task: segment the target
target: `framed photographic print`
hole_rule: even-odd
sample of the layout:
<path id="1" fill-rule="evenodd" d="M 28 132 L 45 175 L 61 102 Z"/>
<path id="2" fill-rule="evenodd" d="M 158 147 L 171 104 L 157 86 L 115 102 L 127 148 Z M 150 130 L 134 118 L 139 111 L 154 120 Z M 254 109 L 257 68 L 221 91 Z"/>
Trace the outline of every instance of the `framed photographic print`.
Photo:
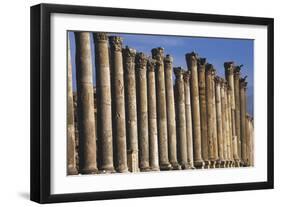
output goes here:
<path id="1" fill-rule="evenodd" d="M 31 200 L 42 203 L 94 200 L 201 193 L 273 188 L 273 55 L 273 19 L 267 18 L 218 15 L 110 8 L 46 4 L 31 6 Z"/>

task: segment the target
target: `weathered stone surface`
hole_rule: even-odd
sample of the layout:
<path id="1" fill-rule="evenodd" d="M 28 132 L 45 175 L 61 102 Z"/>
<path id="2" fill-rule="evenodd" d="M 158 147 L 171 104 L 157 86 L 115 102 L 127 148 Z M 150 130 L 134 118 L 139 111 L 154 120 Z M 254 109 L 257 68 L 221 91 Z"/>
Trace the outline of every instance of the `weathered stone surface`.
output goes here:
<path id="1" fill-rule="evenodd" d="M 241 121 L 240 125 L 241 129 L 241 160 L 241 164 L 245 166 L 247 162 L 247 145 L 246 123 L 246 118 L 247 100 L 246 93 L 247 85 L 246 78 L 240 78 L 240 117 Z"/>
<path id="2" fill-rule="evenodd" d="M 122 53 L 122 38 L 115 36 L 109 37 L 111 53 L 111 66 L 113 77 L 113 102 L 114 105 L 113 110 L 113 120 L 114 124 L 113 126 L 115 150 L 115 165 L 116 171 L 121 172 L 128 172 L 127 161 L 126 129 L 125 108 L 124 82 L 123 62 Z"/>
<path id="3" fill-rule="evenodd" d="M 148 171 L 150 170 L 149 161 L 149 147 L 148 126 L 148 111 L 147 90 L 147 58 L 144 53 L 137 53 L 136 56 L 136 69 L 137 91 L 137 97 L 138 103 L 137 107 L 138 111 L 138 127 L 139 131 L 138 135 L 139 143 L 139 166 L 141 171 Z"/>
<path id="4" fill-rule="evenodd" d="M 76 69 L 77 91 L 77 108 L 79 132 L 79 172 L 83 174 L 97 173 L 96 142 L 96 131 L 95 127 L 94 106 L 92 75 L 91 47 L 90 44 L 90 34 L 87 32 L 75 32 L 76 52 Z"/>
<path id="5" fill-rule="evenodd" d="M 109 59 L 108 40 L 106 33 L 93 33 L 94 38 L 95 52 L 95 60 L 97 80 L 97 114 L 98 120 L 97 126 L 98 132 L 98 136 L 99 160 L 99 168 L 100 172 L 105 173 L 111 173 L 115 171 L 113 163 L 113 149 L 112 126 L 112 109 L 110 73 Z"/>
<path id="6" fill-rule="evenodd" d="M 157 119 L 158 129 L 159 151 L 159 155 L 160 169 L 163 170 L 170 170 L 173 168 L 172 167 L 169 161 L 168 150 L 168 144 L 167 123 L 166 98 L 165 82 L 164 67 L 164 61 L 163 63 L 164 55 L 164 49 L 162 48 L 155 48 L 150 52 L 152 52 L 152 56 L 156 61 L 156 83 L 157 105 Z"/>
<path id="7" fill-rule="evenodd" d="M 200 113 L 199 94 L 198 81 L 198 77 L 197 62 L 198 56 L 196 53 L 192 52 L 193 53 L 187 53 L 185 57 L 186 57 L 186 60 L 188 68 L 191 72 L 191 82 L 190 80 L 191 86 L 191 97 L 192 105 L 191 103 L 192 109 L 193 130 L 194 150 L 194 166 L 197 168 L 203 168 L 204 166 L 204 161 L 202 160 L 201 139 L 201 134 Z"/>
<path id="8" fill-rule="evenodd" d="M 174 92 L 173 83 L 173 79 L 172 75 L 173 71 L 172 67 L 173 59 L 170 55 L 168 55 L 164 58 L 165 84 L 166 94 L 167 100 L 166 98 L 167 116 L 167 120 L 168 138 L 169 160 L 174 170 L 175 169 L 181 169 L 181 167 L 178 163 L 177 156 L 177 137 L 176 126 L 175 109 Z"/>
<path id="9" fill-rule="evenodd" d="M 184 81 L 183 79 L 184 69 L 180 67 L 178 67 L 173 69 L 176 77 L 175 88 L 176 105 L 177 123 L 177 129 L 178 145 L 179 153 L 178 151 L 180 164 L 183 169 L 189 169 L 190 167 L 188 163 L 187 156 L 187 141 L 186 137 L 187 137 L 186 125 L 186 121 L 185 100 Z"/>
<path id="10" fill-rule="evenodd" d="M 136 93 L 136 89 L 135 66 L 135 62 L 136 50 L 132 48 L 127 47 L 123 49 L 123 61 L 124 69 L 125 77 L 124 75 L 125 85 L 125 92 L 126 114 L 126 124 L 128 152 L 127 153 L 129 171 L 134 172 L 139 172 L 139 165 L 138 158 L 139 160 L 138 151 L 138 141 L 137 118 L 137 114 Z"/>
<path id="11" fill-rule="evenodd" d="M 207 115 L 208 117 L 207 110 L 206 90 L 206 59 L 204 58 L 199 58 L 198 61 L 198 76 L 199 92 L 200 112 L 201 133 L 202 157 L 205 163 L 205 167 L 208 167 L 209 165 L 208 145 L 208 132 Z"/>
<path id="12" fill-rule="evenodd" d="M 74 175 L 78 173 L 76 166 L 76 156 L 75 133 L 74 112 L 73 94 L 72 85 L 72 71 L 70 43 L 69 36 L 68 38 L 68 65 L 67 75 L 68 73 L 67 80 L 67 174 L 70 175 Z"/>
<path id="13" fill-rule="evenodd" d="M 158 147 L 158 142 L 157 121 L 157 113 L 156 102 L 157 96 L 156 98 L 155 75 L 155 60 L 154 60 L 150 58 L 148 61 L 147 65 L 148 81 L 148 113 L 149 133 L 149 147 L 150 169 L 153 171 L 158 171 L 159 169 Z"/>

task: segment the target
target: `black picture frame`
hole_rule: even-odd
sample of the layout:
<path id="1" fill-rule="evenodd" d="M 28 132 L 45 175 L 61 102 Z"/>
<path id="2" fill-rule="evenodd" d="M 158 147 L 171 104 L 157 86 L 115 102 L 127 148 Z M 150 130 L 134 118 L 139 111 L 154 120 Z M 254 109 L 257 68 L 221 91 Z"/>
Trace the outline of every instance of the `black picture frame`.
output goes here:
<path id="1" fill-rule="evenodd" d="M 272 189 L 274 186 L 274 123 L 274 64 L 274 20 L 271 18 L 267 18 L 206 14 L 143 10 L 81 6 L 47 4 L 40 4 L 31 7 L 31 34 L 30 39 L 31 55 L 30 59 L 31 65 L 31 106 L 31 138 L 30 136 L 31 148 L 30 155 L 31 165 L 30 184 L 31 200 L 36 202 L 43 203 L 66 202 L 126 198 L 188 194 L 219 192 L 248 190 L 265 189 Z M 51 119 L 51 96 L 50 46 L 50 34 L 51 30 L 50 15 L 54 13 L 60 13 L 122 17 L 145 18 L 168 20 L 175 20 L 214 23 L 226 23 L 256 25 L 262 25 L 267 26 L 267 56 L 268 60 L 267 69 L 267 105 L 267 125 L 268 129 L 267 134 L 267 181 L 263 182 L 258 182 L 231 184 L 208 185 L 185 187 L 177 187 L 146 189 L 80 193 L 68 194 L 50 194 L 50 172 L 51 168 L 50 161 L 50 149 L 51 145 L 50 141 Z"/>

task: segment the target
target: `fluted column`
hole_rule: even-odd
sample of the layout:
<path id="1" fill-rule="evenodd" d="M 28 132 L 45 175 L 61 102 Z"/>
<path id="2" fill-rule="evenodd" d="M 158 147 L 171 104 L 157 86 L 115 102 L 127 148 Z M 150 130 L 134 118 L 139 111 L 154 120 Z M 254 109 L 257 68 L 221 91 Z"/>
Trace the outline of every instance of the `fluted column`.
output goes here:
<path id="1" fill-rule="evenodd" d="M 110 71 L 109 62 L 108 39 L 106 33 L 94 33 L 95 56 L 95 60 L 97 79 L 97 113 L 98 121 L 97 126 L 98 130 L 99 156 L 100 154 L 99 163 L 99 169 L 101 172 L 108 173 L 114 172 L 113 157 L 113 149 L 112 126 L 112 113 L 111 94 Z"/>
<path id="2" fill-rule="evenodd" d="M 252 117 L 249 117 L 249 145 L 248 143 L 249 149 L 249 166 L 252 166 L 253 168 L 254 164 L 254 122 Z"/>
<path id="3" fill-rule="evenodd" d="M 215 90 L 216 108 L 216 121 L 217 129 L 218 153 L 219 158 L 216 164 L 217 167 L 220 167 L 222 163 L 226 162 L 225 161 L 224 157 L 223 136 L 222 117 L 222 112 L 221 93 L 221 78 L 217 76 L 215 78 Z"/>
<path id="4" fill-rule="evenodd" d="M 227 167 L 228 162 L 227 145 L 227 141 L 228 137 L 227 132 L 228 134 L 227 130 L 228 126 L 226 120 L 226 100 L 227 100 L 225 92 L 226 82 L 224 79 L 221 79 L 221 104 L 222 122 L 222 130 L 223 150 L 223 156 L 224 160 L 222 161 L 221 166 L 222 168 Z"/>
<path id="5" fill-rule="evenodd" d="M 187 145 L 186 134 L 187 136 L 186 127 L 186 119 L 185 104 L 185 100 L 184 83 L 183 76 L 184 70 L 180 67 L 178 67 L 173 69 L 176 77 L 175 86 L 176 107 L 177 121 L 177 128 L 178 146 L 179 152 L 178 152 L 180 164 L 183 169 L 188 169 L 189 167 L 187 159 Z"/>
<path id="6" fill-rule="evenodd" d="M 125 88 L 126 118 L 127 140 L 128 150 L 127 155 L 129 171 L 133 172 L 139 172 L 138 151 L 138 139 L 137 116 L 136 92 L 135 67 L 135 60 L 136 50 L 131 48 L 127 47 L 123 49 L 123 61 L 125 76 L 124 75 L 125 84 Z"/>
<path id="7" fill-rule="evenodd" d="M 176 128 L 175 107 L 174 94 L 173 81 L 172 72 L 173 74 L 172 67 L 173 59 L 170 55 L 166 55 L 164 59 L 165 82 L 166 95 L 167 99 L 166 98 L 167 116 L 167 120 L 168 138 L 168 142 L 169 160 L 174 170 L 175 169 L 181 169 L 181 167 L 178 163 L 177 156 L 177 141 Z"/>
<path id="8" fill-rule="evenodd" d="M 67 174 L 70 175 L 74 175 L 78 173 L 77 171 L 76 164 L 75 135 L 74 111 L 73 97 L 72 82 L 72 74 L 71 53 L 70 46 L 69 33 L 68 36 L 68 70 L 67 75 L 68 73 L 67 80 Z"/>
<path id="9" fill-rule="evenodd" d="M 149 150 L 150 166 L 151 170 L 156 171 L 160 170 L 159 169 L 158 147 L 158 143 L 157 122 L 157 113 L 156 102 L 157 96 L 156 98 L 155 75 L 155 60 L 151 59 L 149 59 L 147 65 L 148 71 L 147 69 L 148 76 L 147 74 L 148 80 L 148 113 L 149 133 Z"/>
<path id="10" fill-rule="evenodd" d="M 187 156 L 188 168 L 192 169 L 194 168 L 193 159 L 193 142 L 192 123 L 192 119 L 190 93 L 190 71 L 186 71 L 184 74 L 184 84 L 185 100 L 185 104 L 186 122 L 186 129 L 187 135 L 186 133 L 187 145 Z"/>
<path id="11" fill-rule="evenodd" d="M 205 167 L 209 167 L 210 165 L 209 166 L 208 146 L 208 134 L 207 115 L 207 111 L 206 92 L 206 71 L 205 73 L 206 67 L 206 59 L 204 58 L 199 58 L 198 61 L 198 74 L 199 92 L 200 112 L 201 133 L 201 143 L 202 153 L 202 157 L 205 163 Z"/>
<path id="12" fill-rule="evenodd" d="M 87 32 L 75 32 L 76 52 L 76 70 L 77 92 L 77 107 L 79 134 L 79 169 L 80 173 L 85 174 L 96 173 L 98 169 L 97 170 L 96 145 L 96 131 L 95 126 L 94 105 L 92 73 L 91 47 L 90 44 L 90 34 Z"/>
<path id="13" fill-rule="evenodd" d="M 116 151 L 115 158 L 115 167 L 118 172 L 128 172 L 127 161 L 127 157 L 126 130 L 125 107 L 124 83 L 123 61 L 122 56 L 122 39 L 116 36 L 112 36 L 108 39 L 110 40 L 112 70 L 113 76 L 113 93 L 114 101 L 113 99 L 114 107 L 113 117 L 114 121 L 114 127 L 113 125 L 114 133 L 115 147 Z"/>
<path id="14" fill-rule="evenodd" d="M 214 108 L 213 103 L 214 105 L 213 99 L 215 95 L 213 85 L 214 80 L 213 79 L 213 73 L 214 69 L 212 64 L 207 64 L 206 67 L 206 90 L 207 110 L 207 118 L 208 134 L 207 132 L 208 138 L 208 150 L 209 164 L 208 168 L 209 167 L 213 166 L 216 160 L 215 151 L 215 141 L 214 143 L 215 137 L 215 130 L 214 126 L 215 121 L 214 114 Z"/>
<path id="15" fill-rule="evenodd" d="M 148 171 L 150 170 L 149 161 L 149 147 L 148 126 L 148 111 L 147 90 L 147 58 L 144 53 L 137 53 L 136 56 L 136 69 L 137 91 L 137 97 L 138 103 L 137 107 L 138 111 L 138 125 L 139 131 L 138 135 L 139 145 L 139 166 L 141 171 Z"/>
<path id="16" fill-rule="evenodd" d="M 251 166 L 251 159 L 252 151 L 251 134 L 252 127 L 251 124 L 252 126 L 251 120 L 252 120 L 249 114 L 246 114 L 246 143 L 247 147 L 246 145 L 247 151 L 247 159 L 246 166 Z"/>
<path id="17" fill-rule="evenodd" d="M 234 70 L 234 83 L 235 101 L 235 123 L 237 139 L 237 147 L 239 160 L 241 161 L 241 135 L 240 118 L 240 72 L 242 65 L 240 66 L 236 66 Z"/>
<path id="18" fill-rule="evenodd" d="M 247 153 L 246 134 L 246 118 L 247 100 L 246 95 L 247 83 L 245 80 L 245 78 L 240 78 L 240 117 L 241 121 L 240 125 L 241 129 L 241 151 L 242 155 L 241 156 L 242 160 L 242 164 L 245 166 L 246 165 L 247 157 Z"/>
<path id="19" fill-rule="evenodd" d="M 229 100 L 228 92 L 229 86 L 227 82 L 226 83 L 224 88 L 225 90 L 225 113 L 226 129 L 226 149 L 227 153 L 226 160 L 226 167 L 230 167 L 232 163 L 231 160 L 230 153 L 230 146 L 231 134 L 230 125 L 229 108 L 230 107 L 229 104 L 230 103 Z"/>
<path id="20" fill-rule="evenodd" d="M 186 55 L 186 59 L 188 68 L 191 72 L 191 95 L 192 103 L 191 101 L 192 111 L 193 130 L 194 150 L 194 166 L 197 168 L 203 168 L 204 166 L 204 162 L 202 159 L 201 141 L 201 137 L 200 110 L 199 97 L 198 80 L 197 61 L 198 57 L 196 53 L 192 52 L 193 53 L 187 53 Z"/>
<path id="21" fill-rule="evenodd" d="M 230 119 L 231 123 L 231 137 L 233 158 L 236 166 L 239 166 L 240 161 L 238 153 L 238 147 L 236 131 L 236 111 L 235 92 L 234 75 L 235 65 L 234 67 L 234 62 L 226 62 L 224 63 L 225 71 L 226 79 L 227 79 L 229 86 L 230 99 L 231 115 Z"/>
<path id="22" fill-rule="evenodd" d="M 164 57 L 164 49 L 162 48 L 155 48 L 150 52 L 152 52 L 152 56 L 156 61 L 156 83 L 157 105 L 157 120 L 158 130 L 159 152 L 159 159 L 160 169 L 163 170 L 171 170 L 172 168 L 171 164 L 169 163 L 168 148 L 167 122 L 166 100 L 165 84 L 164 67 L 163 59 Z"/>

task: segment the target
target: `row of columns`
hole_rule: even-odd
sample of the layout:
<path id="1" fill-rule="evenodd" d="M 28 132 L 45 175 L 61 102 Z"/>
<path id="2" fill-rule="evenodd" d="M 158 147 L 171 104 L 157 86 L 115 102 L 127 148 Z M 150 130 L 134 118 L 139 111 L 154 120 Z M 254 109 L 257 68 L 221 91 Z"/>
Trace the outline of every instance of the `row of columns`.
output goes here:
<path id="1" fill-rule="evenodd" d="M 76 54 L 77 108 L 77 119 L 79 135 L 79 173 L 85 174 L 96 173 L 129 172 L 225 167 L 239 166 L 241 162 L 245 166 L 253 165 L 253 121 L 247 113 L 246 86 L 246 80 L 240 78 L 240 66 L 236 66 L 231 62 L 225 62 L 226 80 L 217 76 L 213 65 L 206 63 L 206 59 L 200 58 L 194 52 L 185 54 L 188 70 L 178 67 L 173 67 L 173 58 L 169 55 L 164 56 L 164 49 L 160 47 L 152 49 L 152 57 L 148 57 L 143 53 L 128 47 L 122 48 L 122 38 L 114 36 L 107 37 L 106 33 L 93 33 L 95 52 L 96 84 L 96 107 L 94 103 L 90 32 L 75 32 Z M 74 112 L 73 106 L 72 73 L 69 47 L 68 52 L 68 142 L 68 174 L 77 174 L 75 155 Z M 97 108 L 97 114 L 95 119 L 95 107 Z M 173 71 L 175 75 L 175 82 L 173 78 Z"/>

